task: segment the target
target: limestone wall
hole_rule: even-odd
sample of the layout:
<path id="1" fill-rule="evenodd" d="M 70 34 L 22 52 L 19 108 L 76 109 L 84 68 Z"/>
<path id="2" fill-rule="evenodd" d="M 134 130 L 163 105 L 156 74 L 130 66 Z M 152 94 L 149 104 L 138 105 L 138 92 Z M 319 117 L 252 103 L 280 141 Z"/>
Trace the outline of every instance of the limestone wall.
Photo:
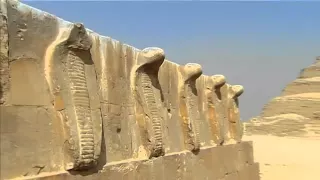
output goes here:
<path id="1" fill-rule="evenodd" d="M 252 158 L 253 151 L 251 142 L 242 142 L 242 126 L 239 115 L 238 98 L 243 92 L 243 87 L 239 85 L 228 85 L 223 75 L 206 76 L 202 74 L 201 66 L 193 63 L 179 65 L 166 59 L 163 49 L 151 47 L 140 50 L 94 32 L 85 28 L 83 24 L 67 22 L 56 17 L 13 0 L 1 0 L 0 28 L 1 36 L 1 86 L 0 90 L 1 128 L 1 179 L 21 178 L 26 179 L 48 178 L 69 179 L 228 179 L 259 179 L 259 168 Z"/>
<path id="2" fill-rule="evenodd" d="M 282 92 L 280 96 L 274 98 L 266 104 L 260 116 L 253 119 L 245 124 L 246 128 L 246 134 L 250 135 L 255 134 L 267 134 L 279 136 L 309 137 L 320 137 L 320 57 L 317 57 L 315 62 L 310 66 L 302 70 L 298 78 L 292 82 L 288 84 Z"/>

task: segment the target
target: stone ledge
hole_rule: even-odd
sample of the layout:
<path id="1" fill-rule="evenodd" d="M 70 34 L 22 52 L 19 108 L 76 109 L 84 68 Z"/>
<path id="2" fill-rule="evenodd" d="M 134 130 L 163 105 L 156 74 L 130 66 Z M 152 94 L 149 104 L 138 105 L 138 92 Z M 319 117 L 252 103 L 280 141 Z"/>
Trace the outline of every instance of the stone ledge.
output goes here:
<path id="1" fill-rule="evenodd" d="M 254 163 L 253 156 L 252 142 L 248 141 L 230 145 L 202 148 L 198 154 L 194 154 L 188 151 L 173 154 L 149 160 L 129 160 L 126 162 L 121 162 L 117 164 L 113 163 L 104 167 L 104 169 L 97 173 L 88 173 L 70 172 L 62 171 L 64 172 L 44 173 L 34 177 L 22 178 L 18 179 L 32 180 L 71 179 L 83 180 L 88 179 L 92 180 L 105 179 L 121 179 L 125 180 L 142 179 L 151 179 L 151 178 L 167 180 L 184 179 L 229 179 L 232 177 L 236 177 L 236 179 L 247 180 L 260 179 L 257 175 L 259 171 L 259 167 L 257 163 Z"/>

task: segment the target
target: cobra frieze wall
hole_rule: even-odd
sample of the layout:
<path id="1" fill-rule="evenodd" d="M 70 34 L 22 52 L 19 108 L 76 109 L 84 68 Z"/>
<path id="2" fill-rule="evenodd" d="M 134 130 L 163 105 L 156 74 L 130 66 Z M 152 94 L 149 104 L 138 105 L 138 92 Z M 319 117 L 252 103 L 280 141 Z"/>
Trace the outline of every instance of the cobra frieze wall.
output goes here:
<path id="1" fill-rule="evenodd" d="M 243 86 L 228 84 L 227 78 L 222 75 L 204 75 L 200 64 L 190 63 L 180 65 L 166 59 L 164 50 L 156 47 L 148 47 L 141 50 L 89 30 L 83 24 L 67 22 L 55 16 L 28 6 L 15 0 L 1 0 L 0 12 L 1 52 L 0 66 L 1 152 L 1 179 L 44 179 L 48 178 L 63 179 L 186 179 L 228 179 L 255 180 L 259 179 L 259 165 L 254 162 L 252 143 L 241 141 L 243 131 L 240 119 L 238 98 L 243 92 Z"/>

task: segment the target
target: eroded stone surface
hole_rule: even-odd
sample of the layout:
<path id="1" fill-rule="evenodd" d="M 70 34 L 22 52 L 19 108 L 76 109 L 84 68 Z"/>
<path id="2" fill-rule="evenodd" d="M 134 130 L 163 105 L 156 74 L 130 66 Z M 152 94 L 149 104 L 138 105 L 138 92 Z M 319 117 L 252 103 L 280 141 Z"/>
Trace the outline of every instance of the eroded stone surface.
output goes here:
<path id="1" fill-rule="evenodd" d="M 259 179 L 259 168 L 258 164 L 254 163 L 252 157 L 252 143 L 248 142 L 241 142 L 243 143 L 203 149 L 196 155 L 188 151 L 186 151 L 157 158 L 153 160 L 140 160 L 127 162 L 123 162 L 106 166 L 104 168 L 99 174 L 88 174 L 85 176 L 76 176 L 66 172 L 61 172 L 57 174 L 44 174 L 28 178 L 29 179 L 99 179 L 103 178 L 112 179 L 139 180 L 146 179 L 144 180 L 154 179 L 158 180 L 177 179 L 189 180 L 202 179 L 214 179 L 218 180 L 223 179 L 231 179 L 229 178 L 248 180 L 254 179 Z M 223 157 L 228 156 L 228 159 Z"/>
<path id="2" fill-rule="evenodd" d="M 198 91 L 196 87 L 196 80 L 201 76 L 202 72 L 200 64 L 190 63 L 180 67 L 180 71 L 183 81 L 180 86 L 180 114 L 182 122 L 184 138 L 185 148 L 189 150 L 196 151 L 200 149 L 200 123 L 199 110 L 198 95 Z"/>
<path id="3" fill-rule="evenodd" d="M 225 83 L 221 88 L 221 94 L 223 110 L 221 114 L 224 120 L 223 119 L 224 125 L 223 123 L 224 131 L 224 143 L 228 143 L 226 144 L 240 142 L 243 134 L 243 125 L 241 121 L 240 120 L 239 103 L 238 98 L 243 92 L 244 91 L 242 86 L 240 85 L 232 85 Z"/>
<path id="4" fill-rule="evenodd" d="M 185 149 L 184 138 L 183 136 L 177 134 L 177 132 L 183 132 L 183 126 L 180 114 L 180 91 L 181 75 L 179 71 L 179 65 L 169 61 L 165 60 L 161 66 L 159 70 L 159 80 L 163 95 L 164 100 L 164 104 L 165 118 L 164 125 L 165 127 L 163 132 L 166 137 L 164 140 L 165 149 L 166 153 L 170 153 L 177 152 L 181 151 Z"/>
<path id="5" fill-rule="evenodd" d="M 9 73 L 10 79 L 10 91 L 9 102 L 14 105 L 29 105 L 42 106 L 50 104 L 50 97 L 45 78 L 43 78 L 42 70 L 39 66 L 35 60 L 29 59 L 25 59 L 19 58 L 21 59 L 10 62 L 10 69 Z"/>
<path id="6" fill-rule="evenodd" d="M 74 169 L 83 169 L 90 168 L 96 164 L 100 155 L 102 127 L 100 114 L 93 114 L 93 110 L 100 109 L 99 99 L 96 104 L 93 100 L 98 98 L 97 93 L 97 88 L 93 87 L 97 85 L 95 73 L 90 72 L 90 66 L 94 65 L 89 51 L 92 45 L 92 42 L 82 24 L 75 24 L 69 28 L 61 31 L 54 42 L 49 46 L 52 46 L 52 51 L 47 51 L 44 70 L 46 79 L 49 86 L 51 95 L 54 99 L 53 103 L 60 118 L 63 123 L 63 130 L 66 138 L 65 149 L 67 155 L 65 159 L 65 167 L 67 170 Z"/>
<path id="7" fill-rule="evenodd" d="M 26 106 L 0 106 L 1 130 L 1 173 L 1 179 L 36 175 L 40 173 L 47 172 L 58 171 L 63 170 L 63 155 L 62 148 L 63 144 L 59 120 L 55 115 L 54 110 L 48 107 Z"/>
<path id="8" fill-rule="evenodd" d="M 9 60 L 8 58 L 9 54 L 8 33 L 8 22 L 7 5 L 6 0 L 1 0 L 0 3 L 1 3 L 0 10 L 0 104 L 4 104 L 7 100 L 8 99 L 9 87 Z"/>
<path id="9" fill-rule="evenodd" d="M 198 100 L 199 118 L 200 118 L 199 125 L 199 130 L 204 133 L 200 133 L 200 138 L 201 146 L 209 146 L 216 145 L 216 144 L 212 139 L 216 137 L 211 133 L 219 133 L 218 129 L 212 129 L 212 121 L 209 120 L 209 110 L 213 110 L 209 108 L 209 104 L 211 99 L 207 96 L 214 95 L 213 91 L 207 89 L 207 82 L 208 76 L 203 75 L 197 79 L 196 84 L 197 92 L 198 96 Z"/>
<path id="10" fill-rule="evenodd" d="M 211 132 L 214 143 L 220 145 L 224 142 L 224 113 L 221 92 L 221 87 L 225 85 L 226 81 L 225 77 L 222 75 L 213 75 L 215 76 L 207 77 L 206 82 L 206 91 L 205 96 L 207 99 L 203 102 L 206 103 L 207 109 L 207 120 L 209 121 L 209 125 L 211 129 Z"/>
<path id="11" fill-rule="evenodd" d="M 239 102 L 238 98 L 244 91 L 243 87 L 240 85 L 232 85 L 229 90 L 228 107 L 228 112 L 229 128 L 228 128 L 230 132 L 231 138 L 237 142 L 240 142 L 242 138 L 243 133 L 243 129 L 242 122 L 240 121 Z"/>
<path id="12" fill-rule="evenodd" d="M 158 75 L 159 69 L 164 60 L 165 56 L 163 50 L 158 48 L 146 48 L 141 51 L 138 57 L 138 66 L 135 73 L 135 81 L 134 85 L 135 91 L 137 98 L 137 107 L 136 111 L 137 119 L 140 129 L 141 134 L 141 138 L 144 146 L 148 152 L 148 157 L 155 157 L 160 156 L 164 154 L 163 135 L 163 114 L 161 111 L 163 108 L 162 102 L 163 98 L 162 90 L 160 85 Z"/>

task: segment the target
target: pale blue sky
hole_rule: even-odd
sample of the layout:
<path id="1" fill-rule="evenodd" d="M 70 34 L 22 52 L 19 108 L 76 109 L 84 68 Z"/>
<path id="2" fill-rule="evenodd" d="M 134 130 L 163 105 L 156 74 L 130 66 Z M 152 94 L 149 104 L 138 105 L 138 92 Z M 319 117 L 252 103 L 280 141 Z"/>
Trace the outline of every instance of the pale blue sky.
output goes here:
<path id="1" fill-rule="evenodd" d="M 264 104 L 271 98 L 279 94 L 286 84 L 295 79 L 301 69 L 309 65 L 314 61 L 316 56 L 320 56 L 320 12 L 320 2 L 102 2 L 42 2 L 28 1 L 24 3 L 56 15 L 71 22 L 82 22 L 86 27 L 99 33 L 113 38 L 141 49 L 148 46 L 157 46 L 164 49 L 169 60 L 182 64 L 192 62 L 202 64 L 205 75 L 224 74 L 231 84 L 242 84 L 245 88 L 245 92 L 240 99 L 241 115 L 244 120 L 259 114 Z"/>

